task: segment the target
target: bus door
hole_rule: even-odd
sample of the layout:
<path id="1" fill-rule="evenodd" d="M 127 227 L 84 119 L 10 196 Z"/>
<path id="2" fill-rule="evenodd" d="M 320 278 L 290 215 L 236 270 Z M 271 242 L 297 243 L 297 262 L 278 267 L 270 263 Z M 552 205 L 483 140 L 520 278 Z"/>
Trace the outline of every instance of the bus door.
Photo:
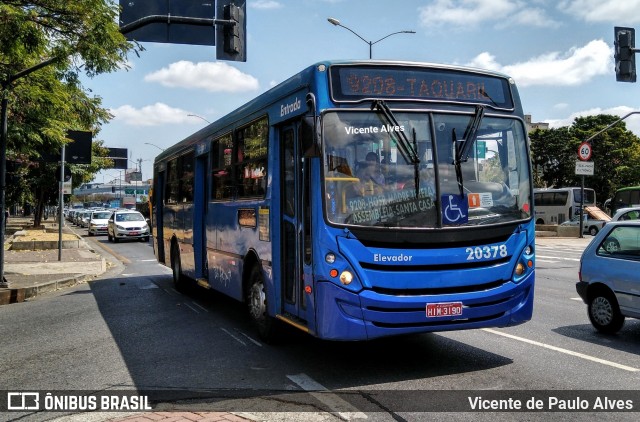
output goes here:
<path id="1" fill-rule="evenodd" d="M 195 173 L 193 213 L 193 241 L 195 268 L 195 275 L 196 279 L 207 278 L 208 274 L 206 266 L 206 229 L 207 193 L 207 179 L 206 175 L 207 163 L 207 154 L 196 157 L 195 164 Z"/>
<path id="2" fill-rule="evenodd" d="M 304 288 L 305 284 L 312 286 L 310 219 L 309 211 L 310 205 L 310 179 L 309 175 L 310 161 L 304 159 L 299 137 L 300 123 L 281 128 L 280 135 L 282 148 L 281 155 L 281 178 L 282 208 L 280 261 L 282 278 L 281 288 L 283 305 L 285 313 L 296 317 L 305 320 L 306 301 Z"/>
<path id="3" fill-rule="evenodd" d="M 164 194 L 165 176 L 165 172 L 163 171 L 157 173 L 157 180 L 154 181 L 155 185 L 153 200 L 154 209 L 153 210 L 155 214 L 152 219 L 153 226 L 155 230 L 154 236 L 154 240 L 156 247 L 157 258 L 159 262 L 165 263 L 164 242 L 164 236 L 163 232 L 164 222 L 164 207 L 165 199 Z"/>

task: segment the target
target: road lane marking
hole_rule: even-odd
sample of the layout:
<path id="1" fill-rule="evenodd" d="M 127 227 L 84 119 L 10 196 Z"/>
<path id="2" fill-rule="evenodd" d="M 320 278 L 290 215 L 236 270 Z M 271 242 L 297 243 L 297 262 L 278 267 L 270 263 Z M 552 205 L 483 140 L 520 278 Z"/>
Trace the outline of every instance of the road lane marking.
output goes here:
<path id="1" fill-rule="evenodd" d="M 638 372 L 640 369 L 616 363 L 588 355 L 554 346 L 517 336 L 505 333 L 495 330 L 487 328 L 483 328 L 482 330 L 487 332 L 505 337 L 526 343 L 562 353 L 572 356 L 598 363 L 631 372 Z"/>
<path id="2" fill-rule="evenodd" d="M 206 308 L 196 302 L 192 301 L 192 304 L 197 307 L 203 311 L 207 313 L 209 312 Z"/>
<path id="3" fill-rule="evenodd" d="M 320 384 L 304 373 L 294 375 L 287 375 L 287 377 L 305 391 L 329 407 L 332 412 L 336 412 L 340 418 L 345 420 L 360 419 L 368 419 L 367 415 L 360 411 L 352 405 L 337 395 L 333 394 L 327 393 L 328 389 Z M 314 391 L 318 391 L 323 393 L 314 393 Z"/>
<path id="4" fill-rule="evenodd" d="M 190 303 L 184 302 L 185 307 L 186 306 L 197 314 L 201 313 L 196 309 L 193 307 L 188 304 Z"/>
<path id="5" fill-rule="evenodd" d="M 247 338 L 250 341 L 259 347 L 262 347 L 262 344 L 254 339 L 248 335 L 242 332 L 240 332 L 240 334 Z"/>
<path id="6" fill-rule="evenodd" d="M 544 258 L 558 260 L 564 260 L 580 262 L 580 258 L 566 258 L 564 257 L 552 256 L 536 255 L 536 259 L 539 258 Z"/>
<path id="7" fill-rule="evenodd" d="M 247 344 L 238 337 L 231 333 L 231 332 L 224 328 L 221 328 L 221 330 L 240 343 L 244 346 L 247 346 Z"/>

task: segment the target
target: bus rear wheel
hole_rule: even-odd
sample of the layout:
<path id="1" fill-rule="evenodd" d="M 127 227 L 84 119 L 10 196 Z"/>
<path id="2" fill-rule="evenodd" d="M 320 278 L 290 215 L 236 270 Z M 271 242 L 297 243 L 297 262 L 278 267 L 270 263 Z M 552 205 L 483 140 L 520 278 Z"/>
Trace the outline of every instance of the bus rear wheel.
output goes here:
<path id="1" fill-rule="evenodd" d="M 249 315 L 253 324 L 256 328 L 261 339 L 268 341 L 276 340 L 277 334 L 277 321 L 268 315 L 267 308 L 267 294 L 262 269 L 256 264 L 251 270 L 249 278 L 249 287 L 246 296 L 246 301 Z"/>

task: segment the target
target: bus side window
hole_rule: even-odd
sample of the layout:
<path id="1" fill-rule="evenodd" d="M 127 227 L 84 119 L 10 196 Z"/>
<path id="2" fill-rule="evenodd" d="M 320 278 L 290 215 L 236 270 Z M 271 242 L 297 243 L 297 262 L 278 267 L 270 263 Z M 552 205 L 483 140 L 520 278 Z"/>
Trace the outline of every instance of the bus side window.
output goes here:
<path id="1" fill-rule="evenodd" d="M 244 198 L 264 196 L 266 191 L 268 131 L 269 129 L 267 118 L 265 117 L 239 130 L 237 136 L 237 148 L 238 190 L 237 194 L 238 198 Z"/>
<path id="2" fill-rule="evenodd" d="M 178 194 L 179 184 L 177 164 L 177 159 L 173 159 L 167 163 L 167 169 L 168 179 L 165 186 L 165 194 L 164 196 L 166 204 L 176 204 L 178 201 Z"/>
<path id="3" fill-rule="evenodd" d="M 232 196 L 232 154 L 233 146 L 231 133 L 213 141 L 212 149 L 211 172 L 212 176 L 211 197 L 214 200 L 230 199 Z"/>

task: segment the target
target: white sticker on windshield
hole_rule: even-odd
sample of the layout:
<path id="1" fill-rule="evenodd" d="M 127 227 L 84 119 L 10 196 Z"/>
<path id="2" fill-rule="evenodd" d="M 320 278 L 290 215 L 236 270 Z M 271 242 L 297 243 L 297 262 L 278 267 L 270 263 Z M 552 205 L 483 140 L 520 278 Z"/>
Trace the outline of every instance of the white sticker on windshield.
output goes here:
<path id="1" fill-rule="evenodd" d="M 489 208 L 493 206 L 493 198 L 491 193 L 487 192 L 481 193 L 469 193 L 468 198 L 469 208 L 476 208 L 480 207 L 485 208 Z"/>

